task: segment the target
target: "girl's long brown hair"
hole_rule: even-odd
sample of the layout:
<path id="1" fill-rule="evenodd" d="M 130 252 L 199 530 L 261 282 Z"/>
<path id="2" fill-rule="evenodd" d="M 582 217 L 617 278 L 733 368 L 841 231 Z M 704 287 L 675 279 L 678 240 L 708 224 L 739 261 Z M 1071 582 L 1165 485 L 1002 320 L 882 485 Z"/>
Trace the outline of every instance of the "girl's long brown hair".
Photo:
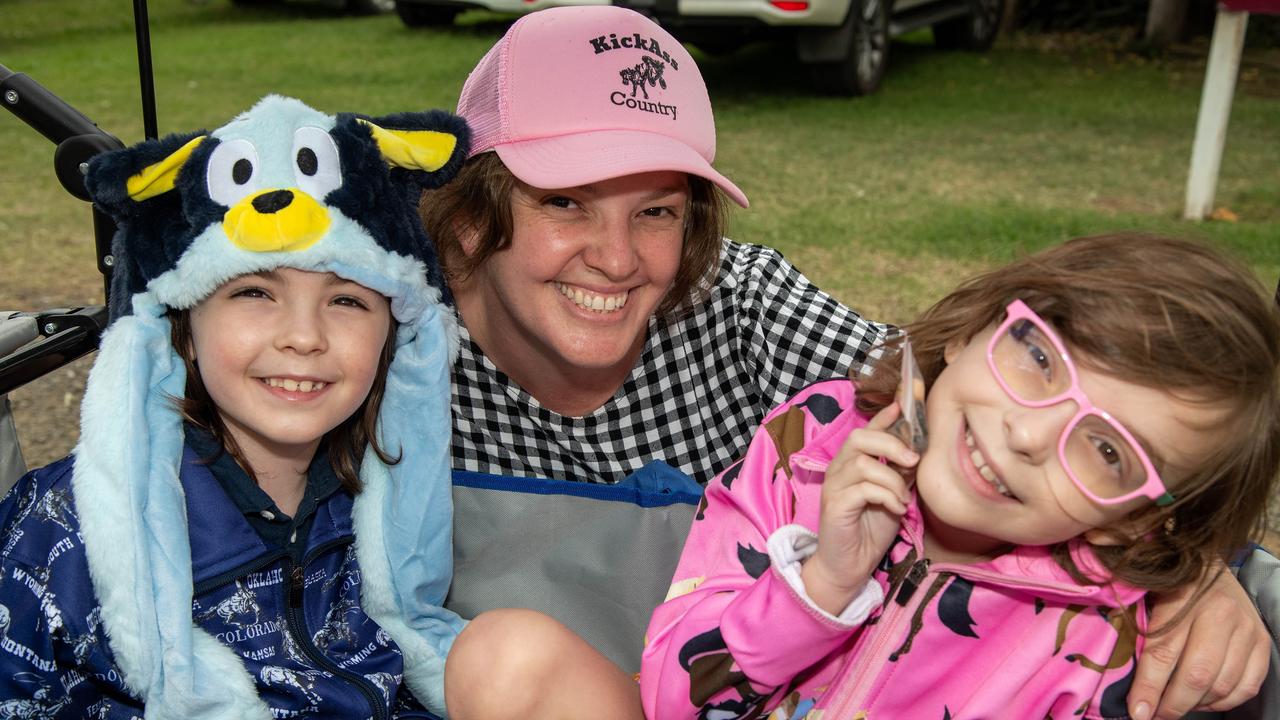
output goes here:
<path id="1" fill-rule="evenodd" d="M 1055 327 L 1082 365 L 1125 381 L 1171 393 L 1181 399 L 1231 410 L 1220 443 L 1175 491 L 1178 500 L 1169 507 L 1149 506 L 1136 512 L 1127 525 L 1141 529 L 1120 546 L 1095 547 L 1095 553 L 1114 578 L 1158 593 L 1209 581 L 1221 560 L 1243 548 L 1263 528 L 1264 509 L 1280 465 L 1280 311 L 1250 270 L 1204 245 L 1184 240 L 1137 234 L 1111 234 L 1072 240 L 966 281 L 906 328 L 928 386 L 945 367 L 944 348 L 955 339 L 967 341 L 1003 318 L 1006 305 L 1019 298 Z M 872 413 L 892 402 L 899 375 L 897 339 L 859 390 L 859 410 Z M 1059 563 L 1080 581 L 1090 582 L 1072 563 L 1063 544 L 1053 549 Z"/>
<path id="2" fill-rule="evenodd" d="M 371 448 L 381 461 L 389 465 L 397 464 L 400 459 L 389 454 L 380 446 L 377 436 L 377 425 L 388 372 L 395 350 L 397 323 L 392 319 L 379 359 L 376 375 L 368 395 L 357 410 L 324 436 L 320 447 L 325 452 L 343 488 L 352 494 L 358 494 L 363 487 L 358 473 L 367 447 Z M 168 316 L 171 324 L 171 343 L 183 361 L 186 372 L 185 395 L 175 401 L 183 419 L 209 432 L 246 473 L 257 483 L 256 474 L 222 420 L 214 403 L 203 383 L 194 355 L 189 310 L 171 311 Z"/>

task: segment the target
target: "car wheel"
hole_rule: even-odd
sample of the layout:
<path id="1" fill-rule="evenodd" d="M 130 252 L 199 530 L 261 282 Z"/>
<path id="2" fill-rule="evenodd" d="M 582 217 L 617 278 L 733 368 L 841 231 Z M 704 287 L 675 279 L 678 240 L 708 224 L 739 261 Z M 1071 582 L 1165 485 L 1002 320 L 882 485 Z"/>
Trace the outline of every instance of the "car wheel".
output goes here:
<path id="1" fill-rule="evenodd" d="M 441 6 L 411 2 L 403 2 L 399 0 L 393 0 L 396 11 L 405 26 L 414 27 L 443 26 L 451 24 L 460 9 L 453 7 Z"/>
<path id="2" fill-rule="evenodd" d="M 842 59 L 834 62 L 815 63 L 811 67 L 811 73 L 818 87 L 826 93 L 849 96 L 859 96 L 873 93 L 879 88 L 887 65 L 889 50 L 888 19 L 888 0 L 853 0 L 850 7 L 850 15 L 846 22 L 850 24 L 852 33 L 848 51 Z"/>
<path id="3" fill-rule="evenodd" d="M 970 10 L 968 15 L 933 25 L 933 31 L 936 45 L 942 48 L 975 51 L 985 51 L 991 47 L 996 37 L 1003 11 L 1004 0 L 969 0 Z"/>
<path id="4" fill-rule="evenodd" d="M 348 12 L 358 15 L 374 15 L 392 12 L 395 8 L 395 0 L 347 0 L 346 5 Z"/>

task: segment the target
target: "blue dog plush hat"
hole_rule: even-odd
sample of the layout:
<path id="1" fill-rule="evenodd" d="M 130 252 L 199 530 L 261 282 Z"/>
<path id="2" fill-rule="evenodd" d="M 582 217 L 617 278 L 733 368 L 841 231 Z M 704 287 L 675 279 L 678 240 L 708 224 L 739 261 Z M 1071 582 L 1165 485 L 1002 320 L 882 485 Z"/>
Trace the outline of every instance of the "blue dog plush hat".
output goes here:
<path id="1" fill-rule="evenodd" d="M 360 472 L 365 489 L 355 499 L 353 518 L 365 611 L 391 635 L 404 652 L 406 683 L 436 713 L 443 713 L 443 660 L 463 621 L 441 608 L 451 574 L 451 504 L 449 480 L 450 368 L 456 352 L 456 328 L 430 244 L 416 217 L 416 201 L 422 189 L 451 179 L 467 155 L 468 131 L 461 118 L 439 111 L 370 118 L 349 114 L 325 115 L 289 98 L 270 96 L 217 131 L 173 136 L 100 156 L 91 163 L 86 183 L 94 199 L 121 227 L 113 244 L 112 316 L 85 391 L 73 486 L 80 513 L 89 566 L 113 652 L 130 688 L 146 700 L 147 718 L 270 718 L 238 656 L 192 623 L 192 575 L 186 514 L 179 470 L 185 433 L 174 399 L 184 396 L 185 368 L 171 344 L 167 311 L 190 308 L 234 276 L 282 267 L 333 273 L 386 295 L 399 328 L 378 423 L 379 442 L 401 461 L 389 467 L 367 451 Z"/>

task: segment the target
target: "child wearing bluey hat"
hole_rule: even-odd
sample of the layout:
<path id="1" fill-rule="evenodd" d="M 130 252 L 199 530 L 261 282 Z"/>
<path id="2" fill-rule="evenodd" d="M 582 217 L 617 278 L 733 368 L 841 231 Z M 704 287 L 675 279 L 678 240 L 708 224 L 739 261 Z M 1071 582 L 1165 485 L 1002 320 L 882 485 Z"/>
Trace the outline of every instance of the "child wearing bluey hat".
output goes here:
<path id="1" fill-rule="evenodd" d="M 214 132 L 177 135 L 102 156 L 92 161 L 86 183 L 97 204 L 118 221 L 111 316 L 83 401 L 80 442 L 72 456 L 24 476 L 0 506 L 5 542 L 0 599 L 5 645 L 0 655 L 0 691 L 6 716 L 260 720 L 276 717 L 426 717 L 423 706 L 443 714 L 443 661 L 463 621 L 441 607 L 451 574 L 451 501 L 449 489 L 449 371 L 456 349 L 454 317 L 443 303 L 433 254 L 413 210 L 419 192 L 452 178 L 467 151 L 468 133 L 461 119 L 440 111 L 375 118 L 326 114 L 274 95 Z"/>

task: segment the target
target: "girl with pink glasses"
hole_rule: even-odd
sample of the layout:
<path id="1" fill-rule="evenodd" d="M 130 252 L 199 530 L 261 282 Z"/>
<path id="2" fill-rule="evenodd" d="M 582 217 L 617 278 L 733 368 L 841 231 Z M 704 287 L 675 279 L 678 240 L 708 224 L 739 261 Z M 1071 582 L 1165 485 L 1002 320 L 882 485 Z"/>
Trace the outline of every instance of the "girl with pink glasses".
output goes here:
<path id="1" fill-rule="evenodd" d="M 889 430 L 902 411 L 894 399 L 901 377 L 897 339 L 866 381 L 832 380 L 814 384 L 766 416 L 746 454 L 709 484 L 667 599 L 651 619 L 640 679 L 648 718 L 909 719 L 1128 717 L 1125 700 L 1145 638 L 1165 628 L 1148 626 L 1144 595 L 1197 584 L 1202 591 L 1260 527 L 1262 511 L 1280 462 L 1280 313 L 1250 272 L 1197 243 L 1145 236 L 1114 235 L 1074 240 L 970 280 L 906 328 L 924 379 L 927 447 L 918 452 Z M 1251 656 L 1227 660 L 1242 666 L 1267 661 Z"/>

